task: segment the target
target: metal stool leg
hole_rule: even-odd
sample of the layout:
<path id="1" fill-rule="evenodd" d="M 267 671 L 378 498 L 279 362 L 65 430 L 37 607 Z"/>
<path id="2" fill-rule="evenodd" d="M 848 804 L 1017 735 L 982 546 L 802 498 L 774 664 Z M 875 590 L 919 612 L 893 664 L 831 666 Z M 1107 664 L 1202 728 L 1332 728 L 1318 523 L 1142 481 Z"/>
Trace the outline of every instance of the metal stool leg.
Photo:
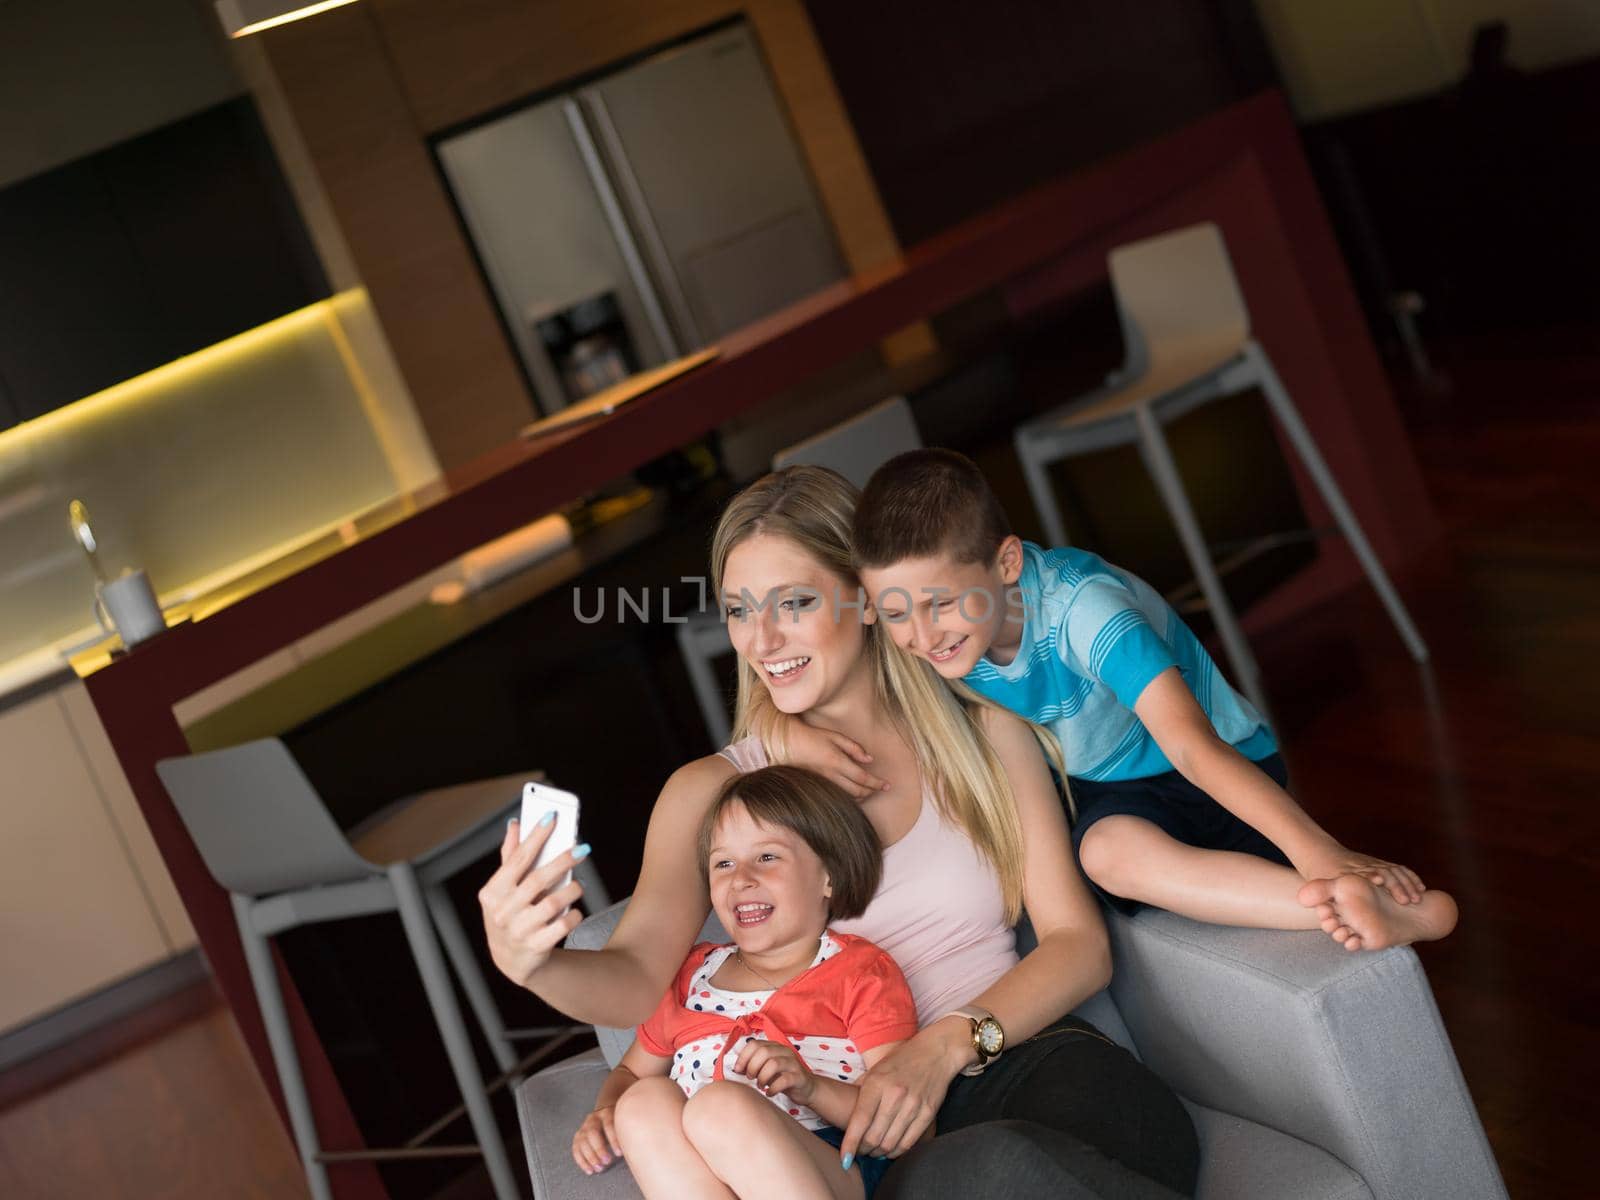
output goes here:
<path id="1" fill-rule="evenodd" d="M 517 1057 L 483 974 L 448 894 L 439 886 L 423 887 L 424 897 L 445 952 L 464 991 L 500 1072 L 510 1072 L 516 1064 Z"/>
<path id="2" fill-rule="evenodd" d="M 393 863 L 386 870 L 394 890 L 398 911 L 415 961 L 497 1197 L 501 1200 L 521 1200 L 519 1193 L 473 1051 L 415 872 L 409 863 Z"/>
<path id="3" fill-rule="evenodd" d="M 1269 710 L 1255 659 L 1238 625 L 1237 619 L 1217 574 L 1158 420 L 1146 404 L 1137 408 L 1141 452 L 1148 470 L 1171 516 L 1200 588 L 1206 599 L 1230 664 L 1242 690 L 1265 719 L 1270 722 Z"/>
<path id="4" fill-rule="evenodd" d="M 326 1169 L 318 1157 L 321 1149 L 268 939 L 258 932 L 253 921 L 251 900 L 236 894 L 230 895 L 248 967 L 261 1011 L 272 1054 L 311 1195 L 316 1200 L 332 1200 L 333 1193 Z"/>
<path id="5" fill-rule="evenodd" d="M 1257 368 L 1262 388 L 1272 409 L 1319 490 L 1385 608 L 1412 658 L 1419 663 L 1428 661 L 1429 652 L 1384 569 L 1373 551 L 1321 454 L 1266 354 L 1255 342 L 1246 346 L 1246 356 Z"/>
<path id="6" fill-rule="evenodd" d="M 703 651 L 703 642 L 709 632 L 707 626 L 712 623 L 722 624 L 716 616 L 697 613 L 690 616 L 688 622 L 679 625 L 676 633 L 682 657 L 704 721 L 714 745 L 726 745 L 731 739 L 731 726 L 727 704 L 710 663 L 710 657 Z"/>
<path id="7" fill-rule="evenodd" d="M 1048 549 L 1069 545 L 1065 527 L 1049 476 L 1040 435 L 1024 427 L 1018 429 L 1014 437 L 1015 446 L 1035 509 L 1040 518 Z"/>

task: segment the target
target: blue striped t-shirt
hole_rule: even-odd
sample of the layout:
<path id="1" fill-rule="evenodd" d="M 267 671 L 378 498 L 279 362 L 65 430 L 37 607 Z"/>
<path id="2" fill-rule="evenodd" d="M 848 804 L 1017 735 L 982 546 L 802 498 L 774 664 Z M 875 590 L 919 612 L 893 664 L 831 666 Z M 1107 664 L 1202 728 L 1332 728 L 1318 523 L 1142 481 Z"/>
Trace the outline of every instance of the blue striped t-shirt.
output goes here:
<path id="1" fill-rule="evenodd" d="M 1253 762 L 1276 752 L 1276 741 L 1259 712 L 1227 683 L 1207 652 L 1173 609 L 1149 584 L 1088 552 L 1072 548 L 1046 550 L 1025 541 L 1023 570 L 1018 582 L 1024 609 L 1022 641 L 1015 658 L 1004 666 L 983 658 L 963 679 L 974 690 L 1034 722 L 1050 727 L 1060 742 L 1070 776 L 1094 780 L 1123 780 L 1155 776 L 1175 769 L 1132 710 L 1143 689 L 1159 672 L 1176 665 L 1220 737 Z"/>

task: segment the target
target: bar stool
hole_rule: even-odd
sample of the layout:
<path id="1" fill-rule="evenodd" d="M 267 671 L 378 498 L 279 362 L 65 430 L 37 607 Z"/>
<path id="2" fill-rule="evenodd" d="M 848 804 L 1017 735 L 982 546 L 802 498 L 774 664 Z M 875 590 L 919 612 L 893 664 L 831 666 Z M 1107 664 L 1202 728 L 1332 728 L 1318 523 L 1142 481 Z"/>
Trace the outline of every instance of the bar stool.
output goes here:
<path id="1" fill-rule="evenodd" d="M 1217 573 L 1163 433 L 1164 425 L 1210 402 L 1259 386 L 1351 547 L 1414 661 L 1427 661 L 1425 645 L 1262 347 L 1250 335 L 1250 320 L 1221 233 L 1213 223 L 1204 223 L 1119 247 L 1109 254 L 1109 270 L 1127 350 L 1124 366 L 1108 378 L 1106 387 L 1019 426 L 1013 437 L 1031 495 L 1051 545 L 1069 543 L 1046 467 L 1063 458 L 1135 443 L 1172 520 L 1242 690 L 1261 713 L 1269 712 L 1257 667 Z"/>
<path id="2" fill-rule="evenodd" d="M 326 1165 L 330 1161 L 483 1155 L 497 1198 L 515 1200 L 520 1197 L 446 965 L 454 970 L 501 1074 L 492 1087 L 509 1082 L 587 1027 L 506 1028 L 443 884 L 501 843 L 506 821 L 519 810 L 522 785 L 539 774 L 530 772 L 426 792 L 394 802 L 345 835 L 282 742 L 272 737 L 217 751 L 161 761 L 156 769 L 214 879 L 228 890 L 311 1195 L 317 1200 L 332 1200 Z M 321 1150 L 268 939 L 298 926 L 383 912 L 398 913 L 464 1104 L 436 1121 L 403 1148 L 334 1153 Z M 465 1110 L 478 1147 L 421 1145 Z M 584 886 L 584 910 L 599 911 L 610 903 L 591 859 L 576 870 Z M 537 1037 L 546 1042 L 519 1063 L 513 1041 Z"/>
<path id="3" fill-rule="evenodd" d="M 776 452 L 771 463 L 774 471 L 795 465 L 817 465 L 833 469 L 861 489 L 877 467 L 895 455 L 923 446 L 910 406 L 903 396 L 893 396 L 803 441 Z M 719 602 L 714 610 L 693 613 L 676 626 L 676 639 L 706 726 L 715 745 L 726 745 L 731 738 L 729 706 L 712 664 L 720 657 L 733 652 Z"/>

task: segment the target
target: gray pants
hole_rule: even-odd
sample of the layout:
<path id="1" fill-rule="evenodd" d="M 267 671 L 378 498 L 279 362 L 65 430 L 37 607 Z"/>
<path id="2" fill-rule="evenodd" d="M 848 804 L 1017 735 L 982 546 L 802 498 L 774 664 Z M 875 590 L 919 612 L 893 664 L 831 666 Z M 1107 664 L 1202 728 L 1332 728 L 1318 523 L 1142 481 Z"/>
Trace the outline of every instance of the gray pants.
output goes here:
<path id="1" fill-rule="evenodd" d="M 936 1120 L 939 1136 L 904 1155 L 886 1175 L 874 1200 L 1033 1200 L 1167 1200 L 1192 1195 L 1198 1171 L 1199 1147 L 1191 1121 L 1176 1096 L 1150 1071 L 1088 1023 L 1068 1016 L 1002 1056 L 994 1066 L 977 1077 L 956 1077 Z"/>

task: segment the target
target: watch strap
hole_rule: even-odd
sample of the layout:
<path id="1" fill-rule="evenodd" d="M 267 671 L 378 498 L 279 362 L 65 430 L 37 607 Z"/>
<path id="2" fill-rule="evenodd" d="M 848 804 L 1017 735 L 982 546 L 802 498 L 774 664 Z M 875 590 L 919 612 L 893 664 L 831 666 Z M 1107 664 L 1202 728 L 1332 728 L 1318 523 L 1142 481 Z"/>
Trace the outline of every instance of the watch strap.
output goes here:
<path id="1" fill-rule="evenodd" d="M 961 1069 L 961 1075 L 974 1076 L 982 1073 L 999 1055 L 986 1056 L 979 1042 L 977 1030 L 980 1023 L 986 1020 L 995 1020 L 992 1013 L 980 1006 L 970 1005 L 945 1012 L 938 1020 L 951 1016 L 962 1016 L 970 1022 L 974 1050 L 978 1057 L 978 1061 Z"/>

